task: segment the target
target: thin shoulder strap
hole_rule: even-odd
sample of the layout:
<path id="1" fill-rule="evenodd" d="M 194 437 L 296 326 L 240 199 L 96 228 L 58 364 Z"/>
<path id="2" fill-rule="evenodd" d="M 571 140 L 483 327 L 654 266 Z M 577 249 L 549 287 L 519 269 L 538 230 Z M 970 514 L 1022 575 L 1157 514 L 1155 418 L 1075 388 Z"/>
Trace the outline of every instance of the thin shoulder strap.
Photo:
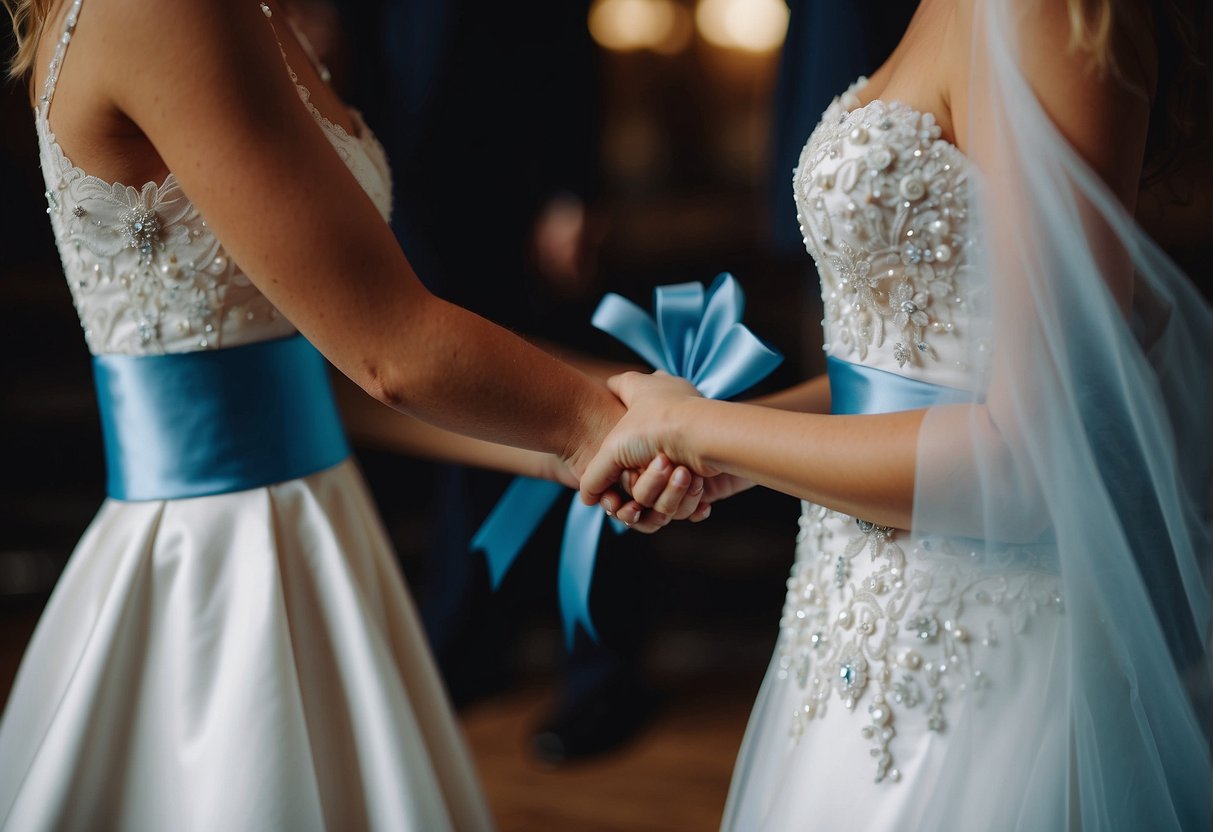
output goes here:
<path id="1" fill-rule="evenodd" d="M 304 52 L 315 68 L 322 81 L 326 83 L 330 82 L 330 73 L 328 69 L 319 59 L 310 42 L 303 33 L 292 23 L 288 17 L 287 22 Z M 298 83 L 298 78 L 297 74 L 290 65 L 276 28 L 273 23 L 273 11 L 266 2 L 260 2 L 260 7 L 263 13 L 270 23 L 271 28 L 290 77 L 293 82 Z"/>
<path id="2" fill-rule="evenodd" d="M 45 81 L 43 93 L 40 98 L 42 116 L 46 117 L 54 94 L 66 49 L 72 38 L 77 22 L 82 0 L 73 0 L 67 15 L 63 31 L 56 44 Z"/>

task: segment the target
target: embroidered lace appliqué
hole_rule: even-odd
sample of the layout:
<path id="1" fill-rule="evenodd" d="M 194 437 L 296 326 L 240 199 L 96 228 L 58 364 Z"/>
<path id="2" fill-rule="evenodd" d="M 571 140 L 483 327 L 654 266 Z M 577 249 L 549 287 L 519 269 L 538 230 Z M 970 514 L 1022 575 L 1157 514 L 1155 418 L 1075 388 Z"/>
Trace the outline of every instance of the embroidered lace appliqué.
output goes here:
<path id="1" fill-rule="evenodd" d="M 977 569 L 951 540 L 926 538 L 907 556 L 898 539 L 906 534 L 817 506 L 807 504 L 799 523 L 798 558 L 789 578 L 778 647 L 778 678 L 803 692 L 791 719 L 791 735 L 799 739 L 812 719 L 823 717 L 832 699 L 851 712 L 863 706 L 869 718 L 859 731 L 872 743 L 876 782 L 901 779 L 889 746 L 900 719 L 923 718 L 931 731 L 946 731 L 948 701 L 959 696 L 980 696 L 990 681 L 982 669 L 984 651 L 996 649 L 1000 639 L 1025 631 L 1033 617 L 1047 609 L 1061 611 L 1058 581 L 1036 553 L 1019 549 L 1006 551 L 1006 570 Z M 850 534 L 841 548 L 835 536 Z M 870 565 L 858 561 L 866 553 Z"/>
<path id="2" fill-rule="evenodd" d="M 103 181 L 73 164 L 58 143 L 47 118 L 66 49 L 74 34 L 80 3 L 76 0 L 68 14 L 66 27 L 50 63 L 44 91 L 35 113 L 49 214 L 65 273 L 91 353 L 150 354 L 210 349 L 289 335 L 295 331 L 233 261 L 171 173 L 160 184 L 149 182 L 141 188 Z M 322 116 L 311 103 L 308 89 L 296 84 L 302 101 L 386 221 L 391 211 L 391 179 L 384 150 L 355 112 L 356 136 Z"/>
<path id="3" fill-rule="evenodd" d="M 953 310 L 965 304 L 963 281 L 967 250 L 965 205 L 968 186 L 964 156 L 941 137 L 933 116 L 898 104 L 875 100 L 859 108 L 853 91 L 863 85 L 864 80 L 833 102 L 804 147 L 792 181 L 805 245 L 821 273 L 827 347 L 841 345 L 841 354 L 854 354 L 862 362 L 871 350 L 890 348 L 899 368 L 938 358 L 933 342 L 938 338 L 957 336 Z"/>

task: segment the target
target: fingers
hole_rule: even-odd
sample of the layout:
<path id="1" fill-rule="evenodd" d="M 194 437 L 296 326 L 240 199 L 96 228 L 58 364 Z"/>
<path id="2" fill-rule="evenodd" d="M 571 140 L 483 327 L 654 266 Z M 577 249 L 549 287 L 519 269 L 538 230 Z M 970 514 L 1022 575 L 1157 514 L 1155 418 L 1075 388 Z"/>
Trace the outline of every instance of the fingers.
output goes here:
<path id="1" fill-rule="evenodd" d="M 614 517 L 618 515 L 622 508 L 630 502 L 627 496 L 612 488 L 600 497 L 598 502 L 608 516 Z"/>
<path id="2" fill-rule="evenodd" d="M 607 381 L 608 389 L 613 393 L 627 406 L 630 397 L 631 383 L 632 377 L 640 376 L 641 374 L 635 371 L 628 371 L 610 377 Z"/>
<path id="3" fill-rule="evenodd" d="M 632 472 L 625 472 L 622 482 L 639 506 L 649 507 L 659 513 L 668 515 L 675 520 L 687 519 L 698 507 L 704 493 L 704 482 L 702 477 L 694 474 L 684 466 L 674 466 L 664 454 L 658 454 L 644 471 L 637 475 Z"/>
<path id="4" fill-rule="evenodd" d="M 626 493 L 631 494 L 637 478 L 640 472 L 629 470 L 627 470 L 622 473 L 620 480 L 620 484 Z"/>
<path id="5" fill-rule="evenodd" d="M 670 514 L 677 508 L 689 484 L 689 476 L 684 472 L 680 477 L 673 477 L 673 466 L 664 454 L 658 454 L 630 485 L 629 490 L 634 500 L 642 506 L 651 507 L 660 512 Z M 664 497 L 668 497 L 664 503 L 658 502 Z"/>
<path id="6" fill-rule="evenodd" d="M 596 505 L 603 496 L 620 478 L 626 469 L 624 465 L 613 458 L 613 454 L 605 453 L 600 451 L 590 462 L 580 478 L 580 495 L 582 502 L 586 505 Z"/>
<path id="7" fill-rule="evenodd" d="M 640 519 L 629 526 L 633 530 L 648 534 L 655 532 L 663 528 L 670 523 L 671 518 L 667 515 L 649 510 L 645 510 L 640 516 Z M 625 507 L 624 511 L 626 514 L 627 510 Z"/>
<path id="8" fill-rule="evenodd" d="M 693 474 L 687 469 L 683 468 L 691 478 L 690 484 L 679 505 L 672 513 L 672 519 L 678 520 L 689 519 L 698 509 L 703 499 L 705 492 L 704 478 Z M 677 476 L 677 470 L 674 475 Z"/>

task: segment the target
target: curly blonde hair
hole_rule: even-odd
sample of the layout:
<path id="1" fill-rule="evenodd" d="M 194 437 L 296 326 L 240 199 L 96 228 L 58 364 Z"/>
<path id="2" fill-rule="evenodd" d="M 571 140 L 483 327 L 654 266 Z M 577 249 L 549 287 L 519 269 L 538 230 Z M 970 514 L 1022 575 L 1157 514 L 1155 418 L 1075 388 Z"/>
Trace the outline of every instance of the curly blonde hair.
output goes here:
<path id="1" fill-rule="evenodd" d="M 31 69 L 39 41 L 56 0 L 1 0 L 11 19 L 17 48 L 8 68 L 8 76 L 13 79 L 22 77 Z"/>

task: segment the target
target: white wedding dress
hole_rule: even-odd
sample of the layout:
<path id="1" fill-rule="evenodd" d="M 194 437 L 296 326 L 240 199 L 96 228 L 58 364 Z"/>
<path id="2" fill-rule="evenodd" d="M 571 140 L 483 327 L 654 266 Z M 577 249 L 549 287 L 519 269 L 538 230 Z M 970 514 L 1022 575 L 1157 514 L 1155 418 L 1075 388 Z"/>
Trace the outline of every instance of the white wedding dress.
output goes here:
<path id="1" fill-rule="evenodd" d="M 356 467 L 349 459 L 332 468 L 266 487 L 189 499 L 126 502 L 108 498 L 69 561 L 25 655 L 0 726 L 0 828 L 7 830 L 431 830 L 491 828 L 490 816 L 391 549 Z M 138 188 L 103 181 L 74 166 L 57 142 L 48 120 L 55 86 L 81 7 L 75 0 L 35 115 L 51 222 L 91 353 L 140 356 L 224 349 L 278 339 L 296 333 L 225 252 L 173 176 Z M 359 118 L 353 136 L 318 113 L 298 87 L 320 128 L 386 219 L 390 211 L 390 176 L 382 149 Z"/>
<path id="2" fill-rule="evenodd" d="M 1007 765 L 1034 763 L 1008 756 L 1025 724 L 1045 738 L 1040 759 L 1065 759 L 1064 669 L 1056 665 L 1063 607 L 1055 556 L 1025 547 L 1009 547 L 993 564 L 984 545 L 958 538 L 918 537 L 805 503 L 775 654 L 758 697 L 735 771 L 723 825 L 727 830 L 906 830 L 936 828 L 925 817 L 947 817 L 947 829 L 1001 829 L 986 810 L 986 797 L 997 793 Z M 970 312 L 969 250 L 975 245 L 966 214 L 971 163 L 955 146 L 942 139 L 932 115 L 876 99 L 860 107 L 863 78 L 829 107 L 804 148 L 793 182 L 803 236 L 821 277 L 827 356 L 934 385 L 965 390 L 976 385 L 965 359 L 987 336 Z M 1040 807 L 1051 818 L 1069 781 L 1064 771 L 1037 771 L 1059 800 Z M 971 760 L 964 782 L 941 782 L 948 752 Z M 1055 828 L 1045 821 L 1024 828 Z"/>

